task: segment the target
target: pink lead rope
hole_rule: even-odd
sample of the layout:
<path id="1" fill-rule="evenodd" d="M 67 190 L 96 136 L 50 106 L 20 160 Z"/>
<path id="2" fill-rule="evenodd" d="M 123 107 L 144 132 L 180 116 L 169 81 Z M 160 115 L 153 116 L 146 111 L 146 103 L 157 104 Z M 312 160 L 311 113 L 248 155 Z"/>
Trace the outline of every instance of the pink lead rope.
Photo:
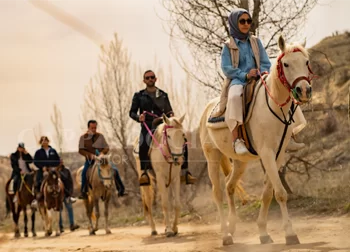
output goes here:
<path id="1" fill-rule="evenodd" d="M 171 157 L 166 155 L 166 154 L 163 148 L 162 147 L 156 139 L 152 133 L 152 132 L 149 128 L 147 124 L 146 124 L 145 121 L 142 122 L 145 127 L 155 143 L 160 150 L 166 161 L 169 162 L 168 159 L 170 158 L 171 160 Z M 152 116 L 156 118 L 158 117 L 158 116 L 152 113 L 145 111 L 143 113 L 144 115 L 147 114 Z M 166 127 L 169 128 L 173 128 L 170 126 Z"/>

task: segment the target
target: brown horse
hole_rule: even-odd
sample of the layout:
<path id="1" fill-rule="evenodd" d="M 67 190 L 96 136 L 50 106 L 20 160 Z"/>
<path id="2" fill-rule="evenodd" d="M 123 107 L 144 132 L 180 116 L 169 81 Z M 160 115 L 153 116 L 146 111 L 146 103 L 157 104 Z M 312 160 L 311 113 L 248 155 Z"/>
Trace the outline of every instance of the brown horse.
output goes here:
<path id="1" fill-rule="evenodd" d="M 21 175 L 21 183 L 16 194 L 17 194 L 17 201 L 15 204 L 13 201 L 15 194 L 9 194 L 10 190 L 11 179 L 7 182 L 5 186 L 6 198 L 6 203 L 7 213 L 12 212 L 12 217 L 15 224 L 15 228 L 14 230 L 16 239 L 20 237 L 20 233 L 18 223 L 21 211 L 23 211 L 24 217 L 24 236 L 28 238 L 28 230 L 27 225 L 28 221 L 27 212 L 27 206 L 30 205 L 34 198 L 33 188 L 34 182 L 35 172 L 24 174 Z M 34 238 L 36 236 L 35 227 L 35 209 L 31 208 L 32 232 Z"/>
<path id="2" fill-rule="evenodd" d="M 104 203 L 105 229 L 107 235 L 111 233 L 109 228 L 108 219 L 108 208 L 110 199 L 113 189 L 113 185 L 114 181 L 113 176 L 114 173 L 109 160 L 110 155 L 106 155 L 97 157 L 93 166 L 89 168 L 88 173 L 87 171 L 89 189 L 88 190 L 88 198 L 84 202 L 86 210 L 90 225 L 89 228 L 89 235 L 95 235 L 95 233 L 98 229 L 98 223 L 100 215 L 99 206 L 99 199 L 101 198 Z M 81 167 L 77 172 L 76 178 L 77 184 L 81 185 L 81 174 L 83 167 Z M 93 221 L 96 217 L 95 227 L 93 227 Z M 92 212 L 95 206 L 95 214 Z"/>
<path id="3" fill-rule="evenodd" d="M 45 178 L 41 187 L 41 191 L 43 198 L 38 202 L 39 206 L 39 211 L 42 217 L 45 224 L 45 236 L 50 236 L 52 233 L 52 218 L 53 212 L 56 212 L 56 218 L 54 219 L 54 223 L 56 226 L 56 236 L 60 236 L 59 222 L 58 224 L 60 213 L 63 207 L 64 193 L 64 187 L 62 182 L 60 179 L 60 175 L 56 168 L 50 168 L 44 170 L 44 174 L 47 173 L 46 178 Z"/>

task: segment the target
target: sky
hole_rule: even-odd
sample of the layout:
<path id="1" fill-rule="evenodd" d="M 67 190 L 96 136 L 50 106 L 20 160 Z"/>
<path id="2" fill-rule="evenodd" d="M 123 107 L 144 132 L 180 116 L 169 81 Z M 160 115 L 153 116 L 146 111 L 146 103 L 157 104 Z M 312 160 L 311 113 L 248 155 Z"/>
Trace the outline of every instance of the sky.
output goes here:
<path id="1" fill-rule="evenodd" d="M 18 142 L 24 141 L 27 149 L 33 154 L 39 147 L 34 136 L 33 129 L 38 129 L 39 122 L 43 133 L 53 139 L 54 129 L 50 119 L 53 109 L 53 104 L 56 103 L 62 112 L 65 140 L 64 151 L 77 151 L 77 145 L 79 137 L 83 132 L 80 118 L 85 88 L 97 71 L 98 57 L 100 50 L 95 42 L 34 6 L 31 2 L 22 0 L 0 0 L 0 7 L 0 120 L 0 155 L 7 155 L 15 150 Z M 97 32 L 94 36 L 102 41 L 107 42 L 111 40 L 116 31 L 130 52 L 133 62 L 137 64 L 143 69 L 152 69 L 155 58 L 164 66 L 172 65 L 173 71 L 178 76 L 185 76 L 169 49 L 170 39 L 159 16 L 165 17 L 166 13 L 160 4 L 160 0 L 52 0 L 51 2 L 69 15 L 74 16 Z M 350 1 L 344 0 L 322 0 L 318 6 L 314 8 L 308 17 L 308 21 L 306 25 L 301 31 L 307 39 L 307 48 L 313 45 L 336 30 L 341 31 L 349 29 L 350 17 L 347 12 L 350 8 Z"/>

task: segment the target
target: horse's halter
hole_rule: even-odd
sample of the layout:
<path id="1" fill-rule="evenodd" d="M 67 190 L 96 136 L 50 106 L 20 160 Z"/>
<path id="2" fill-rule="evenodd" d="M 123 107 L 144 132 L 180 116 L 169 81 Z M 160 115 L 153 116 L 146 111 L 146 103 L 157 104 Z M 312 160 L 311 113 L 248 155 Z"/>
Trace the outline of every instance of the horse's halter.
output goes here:
<path id="1" fill-rule="evenodd" d="M 177 161 L 177 157 L 184 157 L 184 152 L 186 143 L 184 139 L 184 144 L 181 153 L 173 153 L 170 148 L 168 141 L 168 136 L 167 129 L 175 128 L 172 126 L 166 125 L 164 126 L 163 135 L 163 145 L 165 145 L 166 146 L 168 151 L 171 156 L 172 157 L 167 157 L 171 159 L 172 160 L 170 161 L 176 165 L 180 164 Z M 168 159 L 166 157 L 167 162 L 169 163 Z"/>
<path id="2" fill-rule="evenodd" d="M 293 101 L 298 104 L 300 102 L 295 90 L 296 86 L 299 82 L 303 80 L 307 81 L 309 85 L 311 85 L 311 81 L 314 77 L 314 74 L 310 67 L 308 63 L 309 76 L 301 76 L 296 78 L 291 85 L 288 81 L 285 76 L 283 65 L 281 60 L 285 55 L 285 53 L 283 53 L 278 57 L 277 62 L 277 67 L 278 77 L 281 82 L 286 88 L 293 96 Z M 290 101 L 291 97 L 292 96 L 288 96 L 288 99 L 281 105 L 277 104 L 281 107 L 285 105 Z M 296 48 L 291 52 L 301 52 L 301 50 L 297 48 Z"/>

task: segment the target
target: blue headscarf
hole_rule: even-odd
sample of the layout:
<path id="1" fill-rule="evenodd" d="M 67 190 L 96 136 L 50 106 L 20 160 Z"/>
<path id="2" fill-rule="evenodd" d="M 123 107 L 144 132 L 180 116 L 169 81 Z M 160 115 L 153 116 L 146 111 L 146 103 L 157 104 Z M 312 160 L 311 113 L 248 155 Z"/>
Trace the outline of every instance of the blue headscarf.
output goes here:
<path id="1" fill-rule="evenodd" d="M 228 19 L 230 31 L 230 35 L 235 38 L 240 39 L 240 40 L 245 39 L 249 36 L 249 32 L 245 34 L 240 31 L 238 25 L 238 21 L 240 16 L 245 13 L 248 14 L 249 18 L 251 18 L 251 16 L 247 10 L 240 8 L 236 9 L 235 9 L 229 14 Z"/>

